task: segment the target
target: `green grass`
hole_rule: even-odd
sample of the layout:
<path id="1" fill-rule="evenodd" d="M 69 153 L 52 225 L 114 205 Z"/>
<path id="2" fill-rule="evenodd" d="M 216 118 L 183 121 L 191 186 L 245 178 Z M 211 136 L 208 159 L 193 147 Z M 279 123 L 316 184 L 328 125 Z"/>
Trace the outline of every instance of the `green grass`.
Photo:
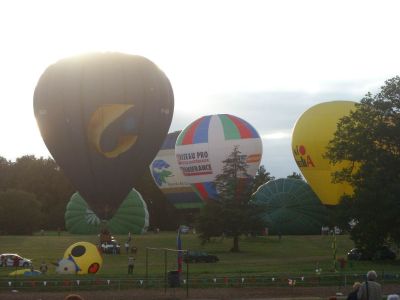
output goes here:
<path id="1" fill-rule="evenodd" d="M 264 274 L 310 274 L 314 273 L 317 262 L 322 269 L 322 274 L 332 274 L 332 238 L 328 236 L 283 236 L 280 242 L 276 236 L 260 237 L 241 237 L 240 242 L 241 253 L 228 252 L 232 245 L 232 239 L 217 239 L 202 246 L 198 237 L 190 233 L 182 235 L 183 249 L 206 251 L 217 255 L 221 261 L 217 263 L 190 264 L 190 271 L 192 276 L 200 275 L 225 276 L 243 274 L 259 275 Z M 55 267 L 49 263 L 59 261 L 68 246 L 79 241 L 86 241 L 97 244 L 98 238 L 94 235 L 71 235 L 63 232 L 60 237 L 51 231 L 43 236 L 38 235 L 30 236 L 0 236 L 0 253 L 11 252 L 33 259 L 35 268 L 39 268 L 41 261 L 45 260 L 49 265 L 49 274 L 54 274 Z M 146 247 L 175 249 L 176 234 L 172 232 L 162 232 L 158 234 L 150 233 L 140 236 L 133 236 L 133 243 L 138 249 L 134 273 L 138 275 L 144 275 L 146 271 Z M 99 275 L 116 276 L 127 275 L 127 258 L 123 246 L 127 236 L 115 236 L 121 244 L 121 255 L 103 255 L 104 263 Z M 399 272 L 400 262 L 367 261 L 369 262 L 354 262 L 346 267 L 345 271 L 355 273 L 373 269 L 379 272 Z M 158 276 L 164 274 L 164 251 L 149 251 L 149 275 Z M 352 242 L 347 235 L 339 235 L 337 239 L 337 257 L 345 257 L 348 250 L 354 247 Z M 167 252 L 167 270 L 172 270 L 176 268 L 176 253 Z M 0 276 L 5 276 L 12 271 L 11 268 L 1 268 Z"/>

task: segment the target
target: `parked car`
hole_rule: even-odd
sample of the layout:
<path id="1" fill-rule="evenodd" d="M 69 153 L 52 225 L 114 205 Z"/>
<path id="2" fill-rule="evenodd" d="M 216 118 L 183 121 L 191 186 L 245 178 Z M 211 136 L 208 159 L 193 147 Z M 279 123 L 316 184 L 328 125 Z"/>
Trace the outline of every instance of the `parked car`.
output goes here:
<path id="1" fill-rule="evenodd" d="M 214 263 L 220 260 L 219 259 L 216 255 L 211 255 L 205 252 L 191 251 L 189 251 L 189 254 L 184 254 L 183 259 L 185 263 Z"/>
<path id="2" fill-rule="evenodd" d="M 118 242 L 114 239 L 109 242 L 102 242 L 100 246 L 103 253 L 116 254 L 120 254 L 121 248 Z"/>
<path id="3" fill-rule="evenodd" d="M 365 252 L 360 249 L 356 248 L 351 249 L 347 254 L 348 259 L 351 260 L 392 260 L 396 259 L 396 253 L 392 251 L 389 247 L 385 246 L 384 245 L 381 249 L 377 250 L 374 254 L 368 253 Z"/>
<path id="4" fill-rule="evenodd" d="M 5 267 L 22 267 L 27 268 L 31 266 L 32 265 L 32 261 L 30 259 L 24 258 L 17 254 L 10 253 L 0 254 L 0 266 Z"/>

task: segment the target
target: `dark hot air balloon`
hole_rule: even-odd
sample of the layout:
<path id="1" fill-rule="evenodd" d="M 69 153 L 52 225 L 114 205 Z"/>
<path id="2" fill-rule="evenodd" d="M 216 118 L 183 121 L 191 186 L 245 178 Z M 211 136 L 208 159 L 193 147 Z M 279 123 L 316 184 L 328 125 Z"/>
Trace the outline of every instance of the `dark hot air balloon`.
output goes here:
<path id="1" fill-rule="evenodd" d="M 44 141 L 53 157 L 82 196 L 98 216 L 102 219 L 111 217 L 114 212 L 156 155 L 167 133 L 172 119 L 174 103 L 172 87 L 166 75 L 153 63 L 144 57 L 117 53 L 94 53 L 61 60 L 47 68 L 39 80 L 34 93 L 34 112 Z"/>

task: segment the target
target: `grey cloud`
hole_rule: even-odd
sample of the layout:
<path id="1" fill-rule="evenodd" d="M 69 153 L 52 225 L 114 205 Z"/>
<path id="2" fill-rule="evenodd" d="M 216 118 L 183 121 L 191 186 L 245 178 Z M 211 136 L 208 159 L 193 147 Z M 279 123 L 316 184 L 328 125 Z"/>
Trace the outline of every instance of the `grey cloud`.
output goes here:
<path id="1" fill-rule="evenodd" d="M 384 82 L 382 81 L 357 81 L 352 82 L 336 82 L 325 84 L 321 92 L 314 93 L 310 93 L 299 91 L 275 91 L 231 93 L 211 95 L 204 102 L 212 106 L 208 112 L 210 114 L 224 112 L 238 116 L 244 119 L 253 125 L 261 135 L 270 134 L 279 131 L 291 132 L 296 121 L 301 115 L 306 110 L 312 106 L 322 102 L 336 100 L 350 100 L 359 101 L 368 91 L 375 92 L 378 87 Z M 264 149 L 262 162 L 270 173 L 276 177 L 285 177 L 293 172 L 300 172 L 291 154 L 290 137 L 281 139 L 264 139 L 263 142 Z M 193 112 L 184 115 L 175 113 L 171 131 L 174 130 L 182 129 L 194 120 L 197 110 L 193 107 Z M 371 86 L 373 90 L 368 90 Z"/>

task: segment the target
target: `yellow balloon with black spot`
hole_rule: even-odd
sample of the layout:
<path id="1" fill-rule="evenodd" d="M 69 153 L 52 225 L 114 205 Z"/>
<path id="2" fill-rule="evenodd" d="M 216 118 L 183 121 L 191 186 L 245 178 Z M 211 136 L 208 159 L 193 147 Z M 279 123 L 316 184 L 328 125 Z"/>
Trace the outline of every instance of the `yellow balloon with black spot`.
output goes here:
<path id="1" fill-rule="evenodd" d="M 81 241 L 83 242 L 78 242 L 68 247 L 64 254 L 64 258 L 68 258 L 73 259 L 78 268 L 77 274 L 94 274 L 98 272 L 103 264 L 103 260 L 101 255 L 96 245 L 91 243 Z"/>

